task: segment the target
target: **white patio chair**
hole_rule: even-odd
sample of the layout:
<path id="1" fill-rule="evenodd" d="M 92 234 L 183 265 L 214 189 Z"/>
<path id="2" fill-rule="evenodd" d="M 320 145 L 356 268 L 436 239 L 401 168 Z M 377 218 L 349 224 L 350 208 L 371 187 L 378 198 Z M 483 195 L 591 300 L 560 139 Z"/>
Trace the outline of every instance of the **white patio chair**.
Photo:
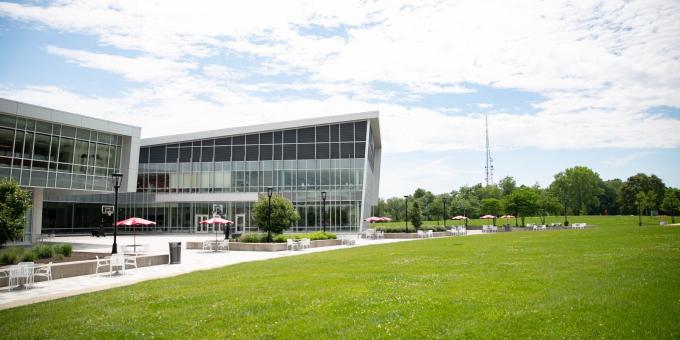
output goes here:
<path id="1" fill-rule="evenodd" d="M 20 283 L 19 279 L 24 278 L 24 284 L 26 288 L 30 288 L 33 286 L 34 278 L 34 270 L 35 266 L 34 262 L 19 262 L 16 267 L 15 276 L 17 279 L 15 283 L 19 287 Z"/>
<path id="2" fill-rule="evenodd" d="M 218 248 L 218 249 L 225 250 L 229 251 L 229 241 L 230 240 L 226 239 L 219 243 Z"/>
<path id="3" fill-rule="evenodd" d="M 431 230 L 427 230 L 426 235 L 426 237 L 430 238 L 434 237 L 433 231 Z"/>
<path id="4" fill-rule="evenodd" d="M 202 243 L 202 250 L 212 250 L 213 242 L 214 241 L 208 240 L 204 240 Z"/>
<path id="5" fill-rule="evenodd" d="M 424 238 L 425 236 L 425 235 L 422 230 L 418 230 L 417 233 L 417 237 L 420 238 Z"/>
<path id="6" fill-rule="evenodd" d="M 125 256 L 123 254 L 117 253 L 119 254 L 112 254 L 110 260 L 109 259 L 110 265 L 110 269 L 109 276 L 111 276 L 114 270 L 114 268 L 118 268 L 122 271 L 123 275 L 125 274 L 126 262 Z"/>
<path id="7" fill-rule="evenodd" d="M 376 239 L 384 239 L 384 231 L 381 230 L 376 232 Z"/>
<path id="8" fill-rule="evenodd" d="M 368 229 L 365 231 L 365 235 L 366 239 L 374 239 L 375 237 L 375 229 Z"/>
<path id="9" fill-rule="evenodd" d="M 287 250 L 296 250 L 298 247 L 297 243 L 292 239 L 287 239 Z"/>
<path id="10" fill-rule="evenodd" d="M 311 240 L 308 238 L 304 238 L 300 240 L 300 245 L 302 249 L 306 249 L 311 248 Z"/>
<path id="11" fill-rule="evenodd" d="M 547 229 L 545 225 L 542 225 L 539 227 L 539 231 L 546 231 Z"/>
<path id="12" fill-rule="evenodd" d="M 103 258 L 99 258 L 99 256 L 96 256 L 96 274 L 98 274 L 99 269 L 103 267 L 108 267 L 110 272 L 110 260 L 108 259 Z"/>
<path id="13" fill-rule="evenodd" d="M 46 265 L 38 266 L 35 268 L 34 277 L 45 277 L 46 281 L 52 280 L 52 276 L 51 271 L 52 262 L 48 262 L 50 263 Z"/>
<path id="14" fill-rule="evenodd" d="M 130 266 L 135 268 L 135 270 L 138 266 L 137 265 L 137 256 L 126 256 L 125 259 L 125 266 Z"/>

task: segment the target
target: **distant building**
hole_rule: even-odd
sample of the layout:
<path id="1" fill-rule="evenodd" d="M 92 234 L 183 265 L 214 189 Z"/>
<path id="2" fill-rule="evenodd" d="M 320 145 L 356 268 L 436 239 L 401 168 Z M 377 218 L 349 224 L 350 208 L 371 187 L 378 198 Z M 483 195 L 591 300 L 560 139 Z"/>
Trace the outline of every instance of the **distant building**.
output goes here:
<path id="1" fill-rule="evenodd" d="M 144 139 L 140 139 L 141 128 L 7 100 L 0 98 L 0 177 L 13 178 L 33 193 L 33 205 L 25 231 L 25 241 L 35 241 L 40 234 L 88 234 L 102 226 L 110 233 L 113 218 L 102 213 L 102 205 L 113 205 L 112 173 L 120 172 L 124 175 L 119 197 L 119 219 L 135 216 L 157 221 L 157 225 L 143 230 L 147 232 L 171 232 L 193 233 L 212 232 L 212 228 L 198 223 L 216 213 L 235 222 L 231 229 L 233 233 L 258 231 L 249 210 L 260 194 L 266 194 L 268 187 L 291 200 L 301 216 L 293 231 L 318 231 L 322 226 L 321 192 L 327 193 L 325 218 L 327 229 L 334 232 L 358 232 L 378 200 L 381 146 L 378 112 L 370 112 L 208 131 Z"/>

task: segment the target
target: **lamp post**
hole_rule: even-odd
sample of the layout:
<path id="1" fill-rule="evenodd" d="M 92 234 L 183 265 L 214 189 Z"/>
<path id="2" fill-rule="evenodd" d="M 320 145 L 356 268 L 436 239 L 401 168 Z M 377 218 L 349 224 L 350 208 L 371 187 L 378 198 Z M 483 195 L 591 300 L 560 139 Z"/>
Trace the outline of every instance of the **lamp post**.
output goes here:
<path id="1" fill-rule="evenodd" d="M 464 220 L 465 224 L 466 229 L 468 226 L 468 220 L 466 214 L 466 208 L 464 205 L 463 209 L 464 213 L 463 215 L 465 218 Z"/>
<path id="2" fill-rule="evenodd" d="M 114 235 L 114 239 L 112 247 L 112 254 L 117 254 L 117 228 L 116 224 L 118 220 L 118 192 L 120 187 L 123 174 L 119 173 L 113 173 L 112 176 L 114 183 L 114 190 L 115 194 L 114 203 L 114 219 L 113 223 Z"/>
<path id="3" fill-rule="evenodd" d="M 565 216 L 564 225 L 565 227 L 568 226 L 569 223 L 567 217 L 567 196 L 565 192 L 563 200 L 564 210 L 564 218 Z"/>
<path id="4" fill-rule="evenodd" d="M 405 227 L 404 232 L 408 232 L 408 201 L 409 195 L 405 195 L 404 197 L 405 201 Z"/>
<path id="5" fill-rule="evenodd" d="M 326 232 L 325 217 L 325 208 L 326 202 L 327 192 L 323 191 L 322 193 L 321 191 L 322 205 L 322 224 L 324 234 Z"/>
<path id="6" fill-rule="evenodd" d="M 637 207 L 639 217 L 639 221 L 638 225 L 640 226 L 642 225 L 641 218 L 641 214 L 640 203 L 639 201 L 635 201 L 635 203 Z"/>
<path id="7" fill-rule="evenodd" d="M 272 241 L 271 236 L 271 200 L 273 191 L 274 190 L 270 187 L 267 188 L 268 202 L 268 242 L 270 242 Z"/>
<path id="8" fill-rule="evenodd" d="M 444 227 L 446 230 L 447 211 L 446 207 L 447 199 L 445 196 L 443 199 L 443 206 L 444 204 L 443 211 Z"/>

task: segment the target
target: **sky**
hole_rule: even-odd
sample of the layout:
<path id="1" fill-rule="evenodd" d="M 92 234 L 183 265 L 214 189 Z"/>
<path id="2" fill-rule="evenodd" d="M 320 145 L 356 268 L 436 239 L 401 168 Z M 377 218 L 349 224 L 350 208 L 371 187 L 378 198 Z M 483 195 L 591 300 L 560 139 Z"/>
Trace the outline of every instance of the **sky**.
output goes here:
<path id="1" fill-rule="evenodd" d="M 680 1 L 661 1 L 339 1 L 79 1 L 0 2 L 0 97 L 140 126 L 143 138 L 179 133 L 374 110 L 379 110 L 383 146 L 380 197 L 400 196 L 421 187 L 439 193 L 484 181 L 485 151 L 484 116 L 488 116 L 489 134 L 495 180 L 512 175 L 519 184 L 548 186 L 556 173 L 577 165 L 589 166 L 604 179 L 627 178 L 639 172 L 658 175 L 668 186 L 680 186 Z"/>

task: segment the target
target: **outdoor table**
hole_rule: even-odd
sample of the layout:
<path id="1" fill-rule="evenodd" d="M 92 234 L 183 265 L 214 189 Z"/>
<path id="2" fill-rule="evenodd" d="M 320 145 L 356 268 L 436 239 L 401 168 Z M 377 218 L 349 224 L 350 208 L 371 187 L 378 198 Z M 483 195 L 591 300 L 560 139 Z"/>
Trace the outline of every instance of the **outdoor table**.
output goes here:
<path id="1" fill-rule="evenodd" d="M 295 251 L 296 250 L 301 250 L 301 240 L 293 239 L 293 243 Z"/>
<path id="2" fill-rule="evenodd" d="M 208 242 L 210 249 L 211 250 L 214 252 L 219 252 L 219 247 L 221 243 L 221 241 L 215 240 L 209 240 L 205 242 Z"/>

